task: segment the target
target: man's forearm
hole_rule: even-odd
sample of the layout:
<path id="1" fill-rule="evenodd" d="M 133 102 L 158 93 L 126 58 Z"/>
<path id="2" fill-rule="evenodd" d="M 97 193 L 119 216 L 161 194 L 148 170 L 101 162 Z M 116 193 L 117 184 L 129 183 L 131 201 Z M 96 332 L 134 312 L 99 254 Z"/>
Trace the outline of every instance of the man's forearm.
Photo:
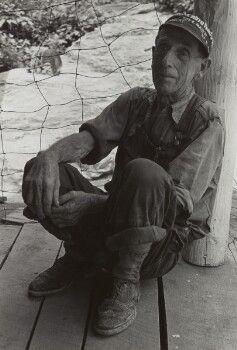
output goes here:
<path id="1" fill-rule="evenodd" d="M 48 148 L 44 153 L 53 157 L 57 160 L 58 163 L 63 162 L 77 162 L 82 159 L 90 153 L 93 149 L 95 142 L 93 137 L 90 133 L 86 131 L 81 131 L 83 132 L 73 134 L 66 137 L 58 141 Z"/>

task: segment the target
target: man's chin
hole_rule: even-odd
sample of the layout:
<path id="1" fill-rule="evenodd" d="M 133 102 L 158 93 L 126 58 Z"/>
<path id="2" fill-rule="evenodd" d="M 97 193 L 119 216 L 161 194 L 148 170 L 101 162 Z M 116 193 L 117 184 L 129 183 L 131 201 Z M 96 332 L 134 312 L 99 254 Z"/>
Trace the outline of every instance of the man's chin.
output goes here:
<path id="1" fill-rule="evenodd" d="M 167 96 L 174 94 L 175 90 L 175 89 L 170 86 L 169 86 L 162 84 L 163 85 L 159 84 L 160 85 L 156 84 L 155 87 L 158 93 L 162 95 Z"/>

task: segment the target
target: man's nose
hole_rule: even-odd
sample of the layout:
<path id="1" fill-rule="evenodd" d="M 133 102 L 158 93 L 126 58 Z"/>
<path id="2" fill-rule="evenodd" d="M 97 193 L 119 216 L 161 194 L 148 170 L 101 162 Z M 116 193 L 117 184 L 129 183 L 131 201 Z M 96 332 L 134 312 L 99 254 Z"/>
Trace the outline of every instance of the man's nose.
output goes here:
<path id="1" fill-rule="evenodd" d="M 162 60 L 162 62 L 163 66 L 168 67 L 172 67 L 174 62 L 175 54 L 174 55 L 174 50 L 170 49 L 166 51 Z"/>

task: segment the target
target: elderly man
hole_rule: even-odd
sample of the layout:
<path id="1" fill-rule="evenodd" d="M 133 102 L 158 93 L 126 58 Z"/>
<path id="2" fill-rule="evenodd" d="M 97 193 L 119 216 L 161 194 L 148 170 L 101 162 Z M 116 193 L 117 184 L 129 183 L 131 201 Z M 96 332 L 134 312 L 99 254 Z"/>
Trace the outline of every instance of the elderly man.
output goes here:
<path id="1" fill-rule="evenodd" d="M 83 124 L 79 133 L 66 137 L 39 154 L 26 164 L 23 185 L 23 196 L 26 204 L 25 215 L 36 218 L 47 230 L 65 241 L 65 256 L 57 260 L 53 266 L 39 275 L 29 286 L 29 295 L 40 296 L 58 292 L 64 289 L 84 266 L 86 262 L 95 262 L 96 258 L 109 257 L 105 260 L 111 276 L 111 282 L 107 296 L 98 309 L 94 324 L 94 330 L 101 335 L 111 335 L 121 332 L 133 322 L 136 316 L 136 305 L 139 299 L 139 279 L 144 278 L 152 278 L 166 274 L 177 263 L 181 249 L 189 241 L 201 238 L 210 232 L 209 226 L 220 170 L 223 153 L 223 126 L 213 103 L 194 93 L 193 82 L 202 77 L 210 65 L 209 56 L 212 44 L 212 35 L 206 24 L 196 16 L 177 14 L 168 19 L 160 28 L 153 47 L 152 72 L 155 89 L 141 88 L 134 88 L 124 93 L 104 110 L 98 117 Z M 105 157 L 118 145 L 115 168 L 112 181 L 106 185 L 106 192 L 95 187 L 68 163 L 78 161 L 88 164 L 95 164 Z"/>

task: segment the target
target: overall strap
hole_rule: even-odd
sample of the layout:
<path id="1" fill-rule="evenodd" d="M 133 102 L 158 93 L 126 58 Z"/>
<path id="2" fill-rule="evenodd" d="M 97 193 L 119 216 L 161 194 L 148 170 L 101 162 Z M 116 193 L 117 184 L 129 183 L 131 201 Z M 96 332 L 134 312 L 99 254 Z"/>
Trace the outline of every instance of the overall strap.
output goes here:
<path id="1" fill-rule="evenodd" d="M 208 101 L 203 97 L 201 96 L 196 93 L 195 92 L 188 104 L 182 115 L 179 123 L 177 126 L 177 130 L 184 129 L 188 132 L 191 128 L 192 122 L 193 124 L 193 119 L 196 114 L 197 110 L 198 111 L 200 112 L 200 116 L 205 120 L 203 120 L 205 124 L 206 124 L 208 120 L 208 116 L 204 113 L 201 112 L 202 108 L 200 107 L 205 103 L 203 102 Z M 182 128 L 182 124 L 185 123 L 185 128 Z"/>
<path id="2" fill-rule="evenodd" d="M 180 122 L 177 126 L 177 137 L 180 141 L 179 140 L 180 148 L 178 145 L 177 150 L 174 158 L 169 160 L 172 161 L 180 155 L 199 135 L 207 128 L 209 121 L 209 116 L 202 107 L 206 99 L 199 95 L 195 93 L 191 99 L 182 116 Z M 192 134 L 191 131 L 193 122 L 196 117 L 197 113 L 198 113 L 199 118 L 202 118 L 203 126 L 198 134 L 196 133 Z M 181 141 L 183 137 L 183 142 Z"/>
<path id="3" fill-rule="evenodd" d="M 137 128 L 139 126 L 148 118 L 152 115 L 152 110 L 154 106 L 154 103 L 156 99 L 156 95 L 153 90 L 147 94 L 142 100 L 138 102 L 137 109 L 134 114 L 129 118 L 120 141 L 121 145 L 126 138 L 127 138 L 128 134 L 133 134 L 133 133 Z"/>
<path id="4" fill-rule="evenodd" d="M 205 113 L 205 110 L 201 107 L 206 100 L 202 97 L 195 93 L 192 97 L 187 106 L 181 117 L 180 121 L 175 127 L 175 137 L 173 141 L 168 144 L 162 144 L 155 146 L 154 161 L 162 166 L 166 169 L 168 168 L 170 162 L 171 162 L 181 154 L 185 148 L 187 148 L 206 128 L 208 124 L 208 113 Z M 199 129 L 200 132 L 194 131 L 192 134 L 193 124 L 196 120 L 198 111 L 198 118 L 202 119 L 201 123 L 201 127 Z M 196 129 L 194 126 L 194 130 Z"/>

